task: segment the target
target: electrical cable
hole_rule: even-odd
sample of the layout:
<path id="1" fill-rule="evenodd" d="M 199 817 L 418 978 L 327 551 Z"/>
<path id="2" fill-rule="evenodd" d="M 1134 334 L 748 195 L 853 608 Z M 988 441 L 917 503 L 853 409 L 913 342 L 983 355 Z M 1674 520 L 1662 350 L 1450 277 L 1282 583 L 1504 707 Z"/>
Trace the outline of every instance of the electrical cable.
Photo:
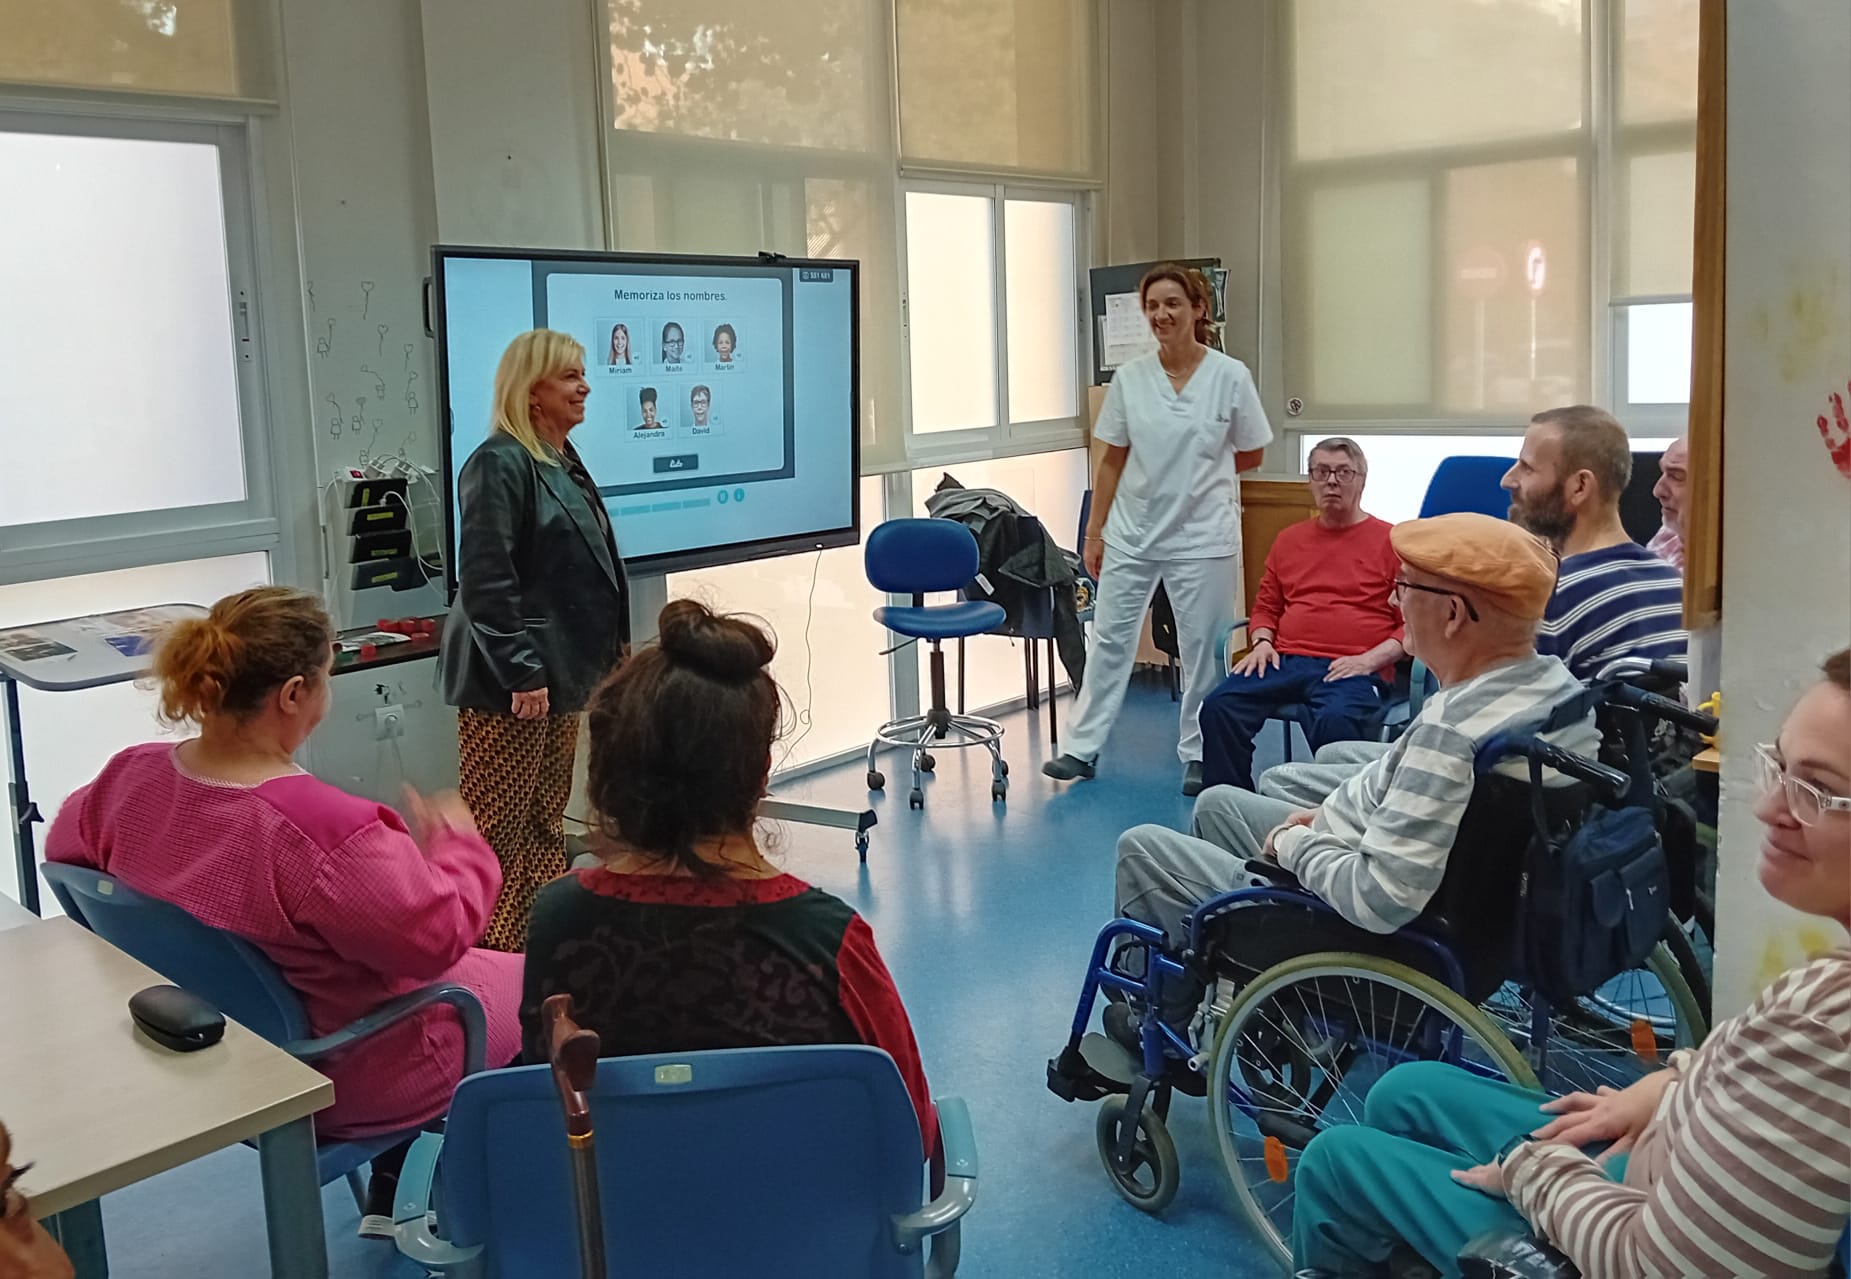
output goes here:
<path id="1" fill-rule="evenodd" d="M 804 683 L 805 687 L 804 705 L 793 714 L 793 722 L 801 726 L 801 730 L 786 744 L 775 771 L 781 771 L 799 745 L 809 734 L 813 726 L 813 713 L 814 687 L 813 680 L 814 650 L 810 640 L 814 618 L 816 595 L 823 551 L 817 550 L 813 564 L 812 580 L 809 587 L 803 636 L 805 651 Z"/>

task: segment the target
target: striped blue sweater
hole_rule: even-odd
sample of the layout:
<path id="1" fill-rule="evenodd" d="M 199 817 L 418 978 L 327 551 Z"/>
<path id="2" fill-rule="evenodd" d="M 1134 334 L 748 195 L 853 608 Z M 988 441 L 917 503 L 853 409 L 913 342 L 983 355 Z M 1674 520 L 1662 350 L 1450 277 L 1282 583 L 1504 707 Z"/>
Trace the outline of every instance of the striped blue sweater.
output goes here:
<path id="1" fill-rule="evenodd" d="M 1387 754 L 1348 778 L 1323 801 L 1309 825 L 1282 829 L 1273 838 L 1278 862 L 1351 923 L 1375 933 L 1391 933 L 1413 921 L 1439 888 L 1455 836 L 1474 789 L 1474 757 L 1478 746 L 1502 731 L 1535 723 L 1552 707 L 1581 690 L 1558 658 L 1534 655 L 1493 669 L 1434 694 Z M 1549 738 L 1561 747 L 1591 755 L 1599 745 L 1591 717 Z"/>
<path id="2" fill-rule="evenodd" d="M 1627 542 L 1566 557 L 1561 563 L 1557 585 L 1538 638 L 1538 652 L 1559 656 L 1576 678 L 1585 682 L 1603 676 L 1615 663 L 1628 659 L 1684 661 L 1688 639 L 1682 623 L 1682 578 L 1679 570 L 1636 543 Z"/>

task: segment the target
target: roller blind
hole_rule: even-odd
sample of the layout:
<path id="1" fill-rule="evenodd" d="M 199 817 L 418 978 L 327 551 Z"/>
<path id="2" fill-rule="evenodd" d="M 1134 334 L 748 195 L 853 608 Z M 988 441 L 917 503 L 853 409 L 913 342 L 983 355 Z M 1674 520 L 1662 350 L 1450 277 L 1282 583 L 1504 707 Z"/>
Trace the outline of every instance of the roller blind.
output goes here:
<path id="1" fill-rule="evenodd" d="M 889 5 L 870 0 L 621 0 L 607 0 L 611 77 L 608 175 L 616 247 L 623 250 L 855 258 L 861 262 L 862 453 L 864 470 L 888 468 L 904 457 L 899 394 L 899 298 L 893 182 Z"/>
<path id="2" fill-rule="evenodd" d="M 269 9 L 251 0 L 0 0 L 0 81 L 209 97 L 274 98 L 274 82 L 266 55 Z"/>
<path id="3" fill-rule="evenodd" d="M 1097 176 L 1096 120 L 1098 112 L 1096 7 L 1086 0 L 898 0 L 896 8 L 902 160 L 908 164 L 1092 178 Z"/>

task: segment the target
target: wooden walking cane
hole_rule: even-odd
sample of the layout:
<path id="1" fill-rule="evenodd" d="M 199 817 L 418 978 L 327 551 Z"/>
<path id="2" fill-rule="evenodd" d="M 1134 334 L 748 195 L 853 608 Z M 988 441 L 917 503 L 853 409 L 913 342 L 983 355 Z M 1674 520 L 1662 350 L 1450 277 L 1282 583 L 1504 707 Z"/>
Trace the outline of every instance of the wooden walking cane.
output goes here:
<path id="1" fill-rule="evenodd" d="M 592 1121 L 586 1093 L 593 1087 L 601 1044 L 596 1032 L 579 1027 L 572 1018 L 572 998 L 567 993 L 550 996 L 542 1004 L 542 1026 L 553 1077 L 564 1112 L 574 1185 L 574 1197 L 583 1279 L 607 1279 L 602 1219 Z"/>

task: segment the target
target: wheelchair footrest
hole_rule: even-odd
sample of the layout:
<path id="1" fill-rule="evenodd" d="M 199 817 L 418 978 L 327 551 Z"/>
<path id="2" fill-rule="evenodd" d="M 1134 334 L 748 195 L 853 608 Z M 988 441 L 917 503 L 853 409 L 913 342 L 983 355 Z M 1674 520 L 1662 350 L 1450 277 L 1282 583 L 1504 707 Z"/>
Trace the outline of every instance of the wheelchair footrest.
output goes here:
<path id="1" fill-rule="evenodd" d="M 1047 1085 L 1050 1091 L 1067 1101 L 1095 1101 L 1107 1096 L 1127 1093 L 1138 1073 L 1139 1063 L 1121 1046 L 1097 1033 L 1089 1033 L 1083 1037 L 1077 1049 L 1073 1045 L 1063 1049 L 1059 1056 L 1047 1063 Z"/>
<path id="2" fill-rule="evenodd" d="M 1143 1068 L 1140 1058 L 1115 1041 L 1100 1033 L 1088 1033 L 1081 1039 L 1080 1052 L 1090 1070 L 1098 1077 L 1108 1082 L 1114 1092 L 1127 1092 Z"/>

